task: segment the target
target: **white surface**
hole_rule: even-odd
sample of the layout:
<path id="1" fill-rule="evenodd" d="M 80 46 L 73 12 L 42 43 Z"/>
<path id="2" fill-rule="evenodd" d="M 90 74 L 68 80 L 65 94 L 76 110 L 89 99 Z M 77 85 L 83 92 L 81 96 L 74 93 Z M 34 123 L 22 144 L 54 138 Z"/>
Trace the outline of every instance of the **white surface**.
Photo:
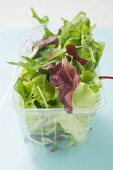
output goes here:
<path id="1" fill-rule="evenodd" d="M 33 8 L 37 9 L 39 15 L 47 15 L 52 19 L 56 19 L 62 17 L 60 16 L 67 18 L 72 18 L 78 11 L 83 10 L 87 12 L 88 16 L 90 16 L 93 22 L 95 22 L 100 25 L 98 26 L 105 27 L 113 27 L 113 0 L 97 0 L 99 1 L 93 0 L 0 0 L 0 28 L 26 28 L 31 27 L 33 26 L 31 22 L 26 16 L 27 14 L 30 18 L 31 14 L 30 11 L 30 7 L 35 7 Z"/>

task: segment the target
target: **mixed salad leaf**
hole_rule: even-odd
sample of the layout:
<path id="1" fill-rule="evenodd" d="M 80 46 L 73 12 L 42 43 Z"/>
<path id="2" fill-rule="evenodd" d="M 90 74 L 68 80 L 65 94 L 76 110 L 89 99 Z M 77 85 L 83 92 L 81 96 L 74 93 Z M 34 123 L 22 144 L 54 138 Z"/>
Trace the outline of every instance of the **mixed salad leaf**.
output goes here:
<path id="1" fill-rule="evenodd" d="M 76 69 L 74 68 L 76 67 L 72 67 L 69 61 L 65 58 L 61 61 L 63 62 L 55 65 L 56 66 L 52 65 L 47 69 L 46 67 L 46 72 L 50 74 L 49 75 L 50 82 L 54 87 L 58 87 L 59 91 L 59 100 L 64 106 L 67 112 L 72 112 L 72 95 L 75 90 L 79 84 L 80 80 L 79 74 L 78 76 Z"/>
<path id="2" fill-rule="evenodd" d="M 104 42 L 96 41 L 93 37 L 92 32 L 96 25 L 91 25 L 89 18 L 87 18 L 86 13 L 82 12 L 79 13 L 70 21 L 63 19 L 63 24 L 56 35 L 48 27 L 49 23 L 49 19 L 47 16 L 39 17 L 35 10 L 32 7 L 32 16 L 38 23 L 42 25 L 44 32 L 41 41 L 33 42 L 32 47 L 32 51 L 30 56 L 22 56 L 22 61 L 16 62 L 9 62 L 9 64 L 17 65 L 22 67 L 21 73 L 16 82 L 14 86 L 14 90 L 20 95 L 24 103 L 23 108 L 62 108 L 64 107 L 67 113 L 73 113 L 74 108 L 90 108 L 97 104 L 100 99 L 100 94 L 99 92 L 102 85 L 96 72 L 96 68 L 98 65 L 102 55 L 105 46 Z M 58 132 L 54 141 L 54 129 L 51 124 L 53 119 L 51 116 L 43 117 L 44 126 L 43 131 L 43 140 L 41 137 L 41 132 L 40 128 L 36 122 L 37 128 L 33 129 L 35 122 L 39 121 L 40 117 L 34 117 L 33 115 L 26 117 L 26 121 L 32 138 L 40 142 L 43 142 L 47 145 L 53 144 L 54 147 L 54 142 L 59 140 L 62 141 L 64 146 L 64 139 L 69 142 L 70 141 L 82 141 L 85 137 L 91 126 L 92 119 L 89 120 L 90 116 L 86 116 L 88 123 L 84 117 L 78 117 L 73 114 L 70 116 L 67 114 L 64 119 L 58 121 L 55 127 Z M 68 126 L 68 121 L 70 122 L 70 126 Z M 104 78 L 101 75 L 100 78 Z"/>
<path id="3" fill-rule="evenodd" d="M 98 102 L 99 98 L 99 89 L 101 88 L 101 84 L 97 75 L 96 74 L 95 69 L 97 66 L 102 55 L 104 48 L 104 42 L 96 42 L 92 36 L 92 32 L 94 28 L 91 24 L 89 20 L 84 12 L 81 12 L 70 21 L 63 19 L 64 25 L 60 28 L 61 30 L 58 35 L 48 34 L 48 36 L 45 36 L 46 32 L 44 34 L 41 40 L 33 43 L 32 48 L 32 52 L 30 56 L 21 56 L 24 60 L 17 63 L 13 62 L 8 63 L 20 66 L 24 68 L 14 87 L 16 91 L 20 94 L 23 99 L 24 103 L 24 108 L 38 107 L 39 108 L 52 108 L 51 103 L 62 103 L 68 113 L 72 113 L 74 107 L 90 107 L 94 105 Z M 48 26 L 49 18 L 46 16 L 40 18 L 32 7 L 32 15 L 39 23 L 43 25 L 44 31 Z M 98 97 L 91 103 L 90 98 L 94 96 Z M 87 102 L 89 105 L 87 106 L 85 98 L 87 98 Z M 81 102 L 77 102 L 79 98 Z M 56 93 L 58 93 L 56 98 Z M 47 31 L 51 32 L 50 30 Z"/>

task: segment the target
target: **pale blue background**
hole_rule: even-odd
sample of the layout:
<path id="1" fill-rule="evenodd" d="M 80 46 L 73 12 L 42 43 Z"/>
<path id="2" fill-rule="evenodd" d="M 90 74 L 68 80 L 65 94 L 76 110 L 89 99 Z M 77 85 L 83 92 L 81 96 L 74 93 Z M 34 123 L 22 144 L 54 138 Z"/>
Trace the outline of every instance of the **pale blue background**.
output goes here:
<path id="1" fill-rule="evenodd" d="M 88 141 L 82 148 L 81 150 L 74 155 L 70 156 L 57 156 L 59 155 L 53 156 L 43 157 L 39 155 L 35 161 L 33 157 L 29 151 L 23 140 L 21 132 L 17 118 L 15 112 L 10 104 L 10 96 L 8 97 L 3 106 L 0 110 L 0 170 L 113 170 L 113 80 L 104 80 L 103 83 L 105 96 L 107 103 L 102 109 L 98 111 L 95 123 L 92 132 Z M 14 70 L 11 66 L 4 63 L 7 61 L 11 61 L 15 60 L 18 55 L 19 51 L 19 45 L 21 42 L 21 40 L 25 38 L 29 30 L 9 30 L 0 30 L 0 98 L 1 98 L 9 84 L 12 77 Z M 102 29 L 96 31 L 95 36 L 98 40 L 105 41 L 106 45 L 105 49 L 104 54 L 100 63 L 100 69 L 102 74 L 113 75 L 113 29 Z"/>

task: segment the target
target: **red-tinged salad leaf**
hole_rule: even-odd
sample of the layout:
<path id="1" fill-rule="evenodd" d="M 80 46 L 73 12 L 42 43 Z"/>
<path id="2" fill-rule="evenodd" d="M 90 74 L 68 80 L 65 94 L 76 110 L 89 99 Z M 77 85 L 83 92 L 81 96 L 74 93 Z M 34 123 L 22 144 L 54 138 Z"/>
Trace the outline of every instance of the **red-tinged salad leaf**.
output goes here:
<path id="1" fill-rule="evenodd" d="M 50 36 L 50 37 L 42 39 L 43 40 L 34 43 L 33 46 L 33 50 L 31 56 L 32 58 L 36 58 L 35 57 L 39 50 L 40 50 L 49 45 L 50 45 L 54 44 L 56 48 L 59 44 L 59 40 L 57 36 Z"/>
<path id="2" fill-rule="evenodd" d="M 77 73 L 76 69 L 73 67 L 72 67 L 70 62 L 69 62 L 66 58 L 62 60 L 62 63 L 60 63 L 54 66 L 50 67 L 47 71 L 50 75 L 50 80 L 51 84 L 55 87 L 58 87 L 59 91 L 59 99 L 64 106 L 66 110 L 68 113 L 72 113 L 73 109 L 72 104 L 72 95 L 74 91 L 77 87 L 79 85 L 80 79 L 79 75 Z"/>
<path id="3" fill-rule="evenodd" d="M 82 65 L 86 64 L 87 60 L 80 58 L 77 53 L 76 47 L 72 44 L 66 46 L 67 52 L 69 55 L 73 56 L 73 58 L 80 62 Z"/>
<path id="4" fill-rule="evenodd" d="M 57 36 L 51 36 L 49 37 L 44 39 L 39 42 L 35 43 L 34 45 L 38 46 L 39 48 L 40 49 L 41 49 L 48 45 L 55 44 L 56 48 L 59 44 L 59 40 Z"/>

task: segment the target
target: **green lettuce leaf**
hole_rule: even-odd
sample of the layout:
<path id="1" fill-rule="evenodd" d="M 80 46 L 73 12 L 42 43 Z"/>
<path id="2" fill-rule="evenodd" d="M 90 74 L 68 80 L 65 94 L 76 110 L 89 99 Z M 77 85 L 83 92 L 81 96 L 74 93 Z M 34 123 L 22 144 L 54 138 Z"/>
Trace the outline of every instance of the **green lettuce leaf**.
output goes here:
<path id="1" fill-rule="evenodd" d="M 73 96 L 73 107 L 78 108 L 90 108 L 97 104 L 97 101 L 98 103 L 100 99 L 100 95 L 99 92 L 96 92 L 96 93 L 91 89 L 89 85 L 82 82 L 81 81 L 78 87 L 74 93 Z"/>
<path id="2" fill-rule="evenodd" d="M 90 56 L 86 64 L 85 65 L 85 69 L 87 70 L 91 70 L 91 71 L 95 69 L 98 65 L 104 50 L 105 44 L 104 42 L 96 42 L 93 40 L 90 44 L 89 50 L 90 48 L 90 53 L 89 53 L 91 57 Z"/>
<path id="3" fill-rule="evenodd" d="M 59 94 L 58 89 L 55 89 L 55 95 L 53 99 L 53 100 L 48 101 L 48 104 L 49 108 L 64 108 L 64 106 L 59 100 Z"/>
<path id="4" fill-rule="evenodd" d="M 53 98 L 54 98 L 55 93 L 55 89 L 49 82 L 46 78 L 46 75 L 39 75 L 32 79 L 32 90 L 31 94 L 35 100 L 37 100 L 40 104 L 41 106 L 48 107 L 47 104 L 47 102 Z"/>
<path id="5" fill-rule="evenodd" d="M 48 56 L 48 59 L 49 61 L 54 59 L 58 57 L 62 57 L 63 58 L 66 51 L 66 49 L 64 48 L 62 49 L 57 50 L 52 53 L 51 52 Z"/>
<path id="6" fill-rule="evenodd" d="M 41 67 L 41 65 L 40 65 L 36 62 L 35 61 L 35 60 L 25 56 L 22 56 L 22 58 L 23 58 L 28 62 L 22 62 L 24 61 L 19 62 L 15 63 L 17 62 L 8 62 L 8 64 L 10 64 L 20 66 L 24 68 L 26 70 L 27 70 L 31 77 L 32 78 L 36 76 L 37 74 L 37 73 Z"/>
<path id="7" fill-rule="evenodd" d="M 98 77 L 94 77 L 93 82 L 89 85 L 92 90 L 96 93 L 99 92 L 100 88 L 102 87 L 102 83 L 99 79 Z"/>
<path id="8" fill-rule="evenodd" d="M 65 43 L 68 39 L 73 38 L 76 40 L 75 42 L 75 46 L 76 44 L 77 46 L 81 44 L 81 37 L 84 29 L 86 26 L 89 32 L 90 22 L 88 18 L 86 18 L 86 14 L 82 12 L 80 12 L 72 21 L 67 23 L 65 27 L 64 27 L 60 36 L 61 42 L 61 47 L 63 47 Z"/>
<path id="9" fill-rule="evenodd" d="M 22 79 L 19 77 L 16 82 L 14 86 L 14 90 L 21 96 L 24 101 L 25 101 L 26 95 L 25 96 L 25 91 L 24 87 L 22 83 Z"/>
<path id="10" fill-rule="evenodd" d="M 66 26 L 67 25 L 69 21 L 67 19 L 63 18 L 60 19 L 63 21 L 64 26 Z"/>
<path id="11" fill-rule="evenodd" d="M 37 12 L 32 8 L 31 9 L 32 13 L 32 17 L 37 20 L 40 24 L 43 24 L 43 28 L 45 32 L 45 35 L 44 33 L 43 38 L 46 38 L 50 36 L 51 36 L 55 35 L 48 29 L 47 24 L 49 21 L 49 20 L 48 16 L 46 16 L 42 17 L 42 18 L 38 16 Z"/>
<path id="12" fill-rule="evenodd" d="M 87 84 L 93 81 L 94 76 L 95 78 L 95 73 L 88 70 L 84 71 L 83 71 L 81 75 L 81 82 L 83 82 Z"/>
<path id="13" fill-rule="evenodd" d="M 31 80 L 32 79 L 27 79 L 28 74 L 23 77 L 19 77 L 15 84 L 14 88 L 17 93 L 21 96 L 24 102 L 24 107 L 27 108 L 33 108 L 37 107 L 38 108 L 42 108 L 42 107 L 44 108 L 49 107 L 47 103 L 49 101 L 53 99 L 54 99 L 55 91 L 55 89 L 49 82 L 46 78 L 46 75 L 41 75 L 37 76 Z"/>
<path id="14" fill-rule="evenodd" d="M 105 44 L 102 42 L 98 42 L 94 41 L 93 37 L 92 36 L 92 32 L 95 27 L 95 25 L 91 26 L 90 21 L 86 16 L 87 15 L 83 12 L 81 12 L 76 16 L 75 16 L 73 20 L 70 22 L 66 22 L 66 24 L 64 26 L 60 35 L 61 45 L 62 48 L 68 46 L 66 45 L 72 44 L 76 46 L 77 52 L 79 57 L 83 59 L 87 60 L 87 63 L 82 67 L 79 66 L 81 65 L 75 62 L 77 66 L 77 70 L 80 74 L 84 69 L 87 70 L 93 71 L 97 66 L 98 65 L 103 52 Z"/>
<path id="15" fill-rule="evenodd" d="M 49 20 L 48 16 L 45 16 L 41 18 L 42 17 L 39 17 L 35 10 L 32 8 L 31 9 L 32 13 L 32 17 L 36 19 L 39 23 L 47 23 Z"/>
<path id="16" fill-rule="evenodd" d="M 35 61 L 39 64 L 41 65 L 49 63 L 48 62 L 48 55 L 54 51 L 54 50 L 53 46 L 48 46 L 50 47 L 46 47 L 38 51 L 38 52 L 35 57 L 36 58 Z"/>
<path id="17" fill-rule="evenodd" d="M 47 25 L 42 26 L 44 27 L 45 34 L 44 34 L 43 38 L 47 38 L 47 37 L 55 35 L 48 29 Z"/>
<path id="18" fill-rule="evenodd" d="M 99 91 L 102 86 L 102 84 L 100 80 L 99 79 L 99 78 L 94 71 L 92 72 L 88 70 L 84 71 L 83 71 L 81 75 L 81 82 L 83 82 L 89 85 L 89 86 L 95 93 L 99 92 Z"/>

